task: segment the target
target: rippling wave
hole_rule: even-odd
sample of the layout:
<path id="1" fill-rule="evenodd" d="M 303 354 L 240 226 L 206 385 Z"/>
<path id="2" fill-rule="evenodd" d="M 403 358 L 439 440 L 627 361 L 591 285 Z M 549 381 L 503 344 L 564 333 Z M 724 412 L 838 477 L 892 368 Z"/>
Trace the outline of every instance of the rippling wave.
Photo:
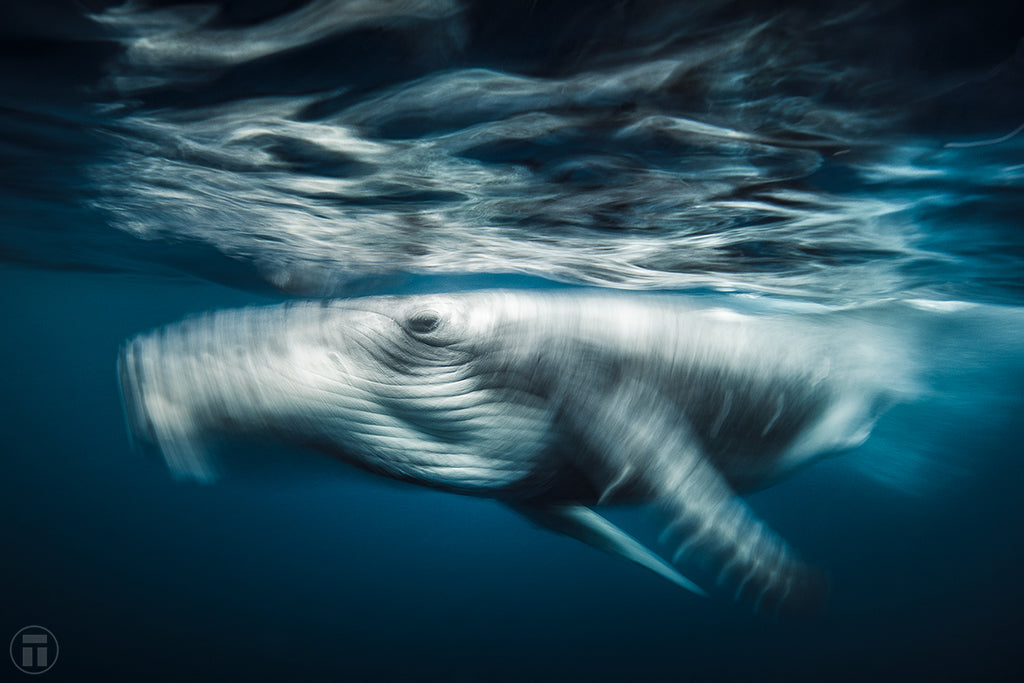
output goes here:
<path id="1" fill-rule="evenodd" d="M 1007 41 L 988 56 L 924 69 L 920 52 L 956 32 L 941 17 L 917 19 L 912 7 L 798 8 L 762 12 L 733 1 L 681 6 L 598 4 L 583 12 L 557 3 L 463 4 L 454 0 L 316 1 L 305 3 L 166 5 L 131 3 L 93 11 L 82 33 L 114 49 L 99 65 L 85 118 L 99 153 L 80 163 L 76 207 L 97 223 L 83 243 L 112 227 L 130 240 L 87 258 L 89 267 L 124 268 L 154 243 L 211 251 L 248 267 L 280 291 L 339 295 L 363 278 L 387 274 L 524 273 L 560 281 L 645 289 L 701 289 L 778 294 L 846 303 L 897 297 L 1004 301 L 1016 297 L 1023 247 L 1015 217 L 1024 180 L 1021 90 L 1023 55 Z M 983 107 L 950 123 L 950 99 Z M 10 250 L 41 261 L 30 232 Z M 197 272 L 199 256 L 175 256 L 174 268 Z M 907 35 L 897 22 L 912 16 L 919 33 Z M 866 35 L 887 46 L 885 55 L 866 48 Z"/>

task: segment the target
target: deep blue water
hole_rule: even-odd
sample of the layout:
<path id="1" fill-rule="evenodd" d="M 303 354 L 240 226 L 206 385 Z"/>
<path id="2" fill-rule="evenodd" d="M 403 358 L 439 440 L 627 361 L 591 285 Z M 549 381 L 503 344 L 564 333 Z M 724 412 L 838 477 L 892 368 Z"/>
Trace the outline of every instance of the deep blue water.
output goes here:
<path id="1" fill-rule="evenodd" d="M 1012 680 L 1022 674 L 1024 509 L 1021 503 L 1024 388 L 1024 60 L 1020 10 L 1007 3 L 908 3 L 806 8 L 799 4 L 544 2 L 232 3 L 172 7 L 150 14 L 96 2 L 5 6 L 0 24 L 0 289 L 3 293 L 0 500 L 3 552 L 0 635 L 39 623 L 60 640 L 60 660 L 40 680 Z M 311 296 L 579 285 L 677 292 L 748 310 L 867 307 L 896 300 L 917 302 L 900 324 L 911 330 L 925 391 L 887 413 L 864 446 L 751 497 L 753 508 L 832 580 L 829 610 L 815 623 L 775 623 L 724 601 L 698 599 L 628 564 L 535 528 L 494 502 L 399 486 L 317 460 L 302 468 L 227 477 L 211 486 L 175 482 L 160 463 L 131 452 L 114 374 L 117 349 L 127 337 L 198 311 Z M 653 544 L 658 524 L 641 509 L 608 514 Z M 1 680 L 23 676 L 3 661 Z"/>

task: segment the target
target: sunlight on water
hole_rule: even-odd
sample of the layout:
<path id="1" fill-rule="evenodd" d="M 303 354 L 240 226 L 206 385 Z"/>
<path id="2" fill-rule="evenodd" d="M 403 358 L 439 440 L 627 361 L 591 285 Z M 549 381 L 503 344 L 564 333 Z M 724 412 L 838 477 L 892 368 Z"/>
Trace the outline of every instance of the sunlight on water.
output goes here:
<path id="1" fill-rule="evenodd" d="M 843 72 L 807 59 L 813 46 L 858 14 L 803 19 L 788 27 L 789 16 L 728 23 L 712 36 L 703 35 L 709 17 L 680 10 L 670 23 L 679 34 L 662 46 L 628 50 L 542 78 L 479 68 L 450 68 L 381 89 L 332 87 L 299 95 L 246 97 L 210 104 L 148 108 L 115 101 L 108 133 L 113 139 L 112 152 L 89 170 L 100 206 L 114 226 L 144 240 L 188 240 L 209 245 L 230 258 L 251 262 L 277 289 L 304 294 L 342 293 L 351 281 L 381 272 L 441 273 L 518 272 L 559 280 L 632 288 L 693 288 L 759 292 L 850 302 L 909 296 L 935 296 L 934 269 L 991 267 L 930 239 L 941 228 L 928 209 L 953 205 L 993 185 L 1020 188 L 1022 175 L 1012 169 L 1018 147 L 989 151 L 943 148 L 941 139 L 894 139 L 888 131 L 903 115 L 856 96 L 875 87 L 870 73 Z M 445 3 L 314 3 L 251 28 L 206 29 L 212 14 L 194 8 L 151 12 L 118 7 L 94 18 L 114 28 L 128 48 L 111 72 L 116 93 L 172 86 L 369 25 L 405 32 L 462 22 L 458 7 Z M 851 94 L 837 101 L 789 94 L 774 84 L 796 81 L 824 90 L 841 83 Z M 818 179 L 846 177 L 842 191 Z M 806 33 L 794 51 L 791 42 L 798 27 Z"/>

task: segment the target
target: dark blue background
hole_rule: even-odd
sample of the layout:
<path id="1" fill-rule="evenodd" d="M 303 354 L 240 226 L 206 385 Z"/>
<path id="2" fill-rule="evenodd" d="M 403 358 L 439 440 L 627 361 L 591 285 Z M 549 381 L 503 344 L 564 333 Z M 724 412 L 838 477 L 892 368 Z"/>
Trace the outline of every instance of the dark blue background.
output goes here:
<path id="1" fill-rule="evenodd" d="M 496 503 L 388 484 L 322 460 L 274 473 L 233 477 L 210 487 L 174 482 L 163 466 L 130 452 L 114 377 L 116 354 L 125 337 L 196 311 L 279 299 L 253 267 L 191 242 L 144 242 L 111 229 L 87 204 L 91 190 L 80 169 L 106 150 L 94 87 L 119 49 L 82 17 L 82 2 L 10 3 L 0 20 L 0 379 L 0 638 L 32 623 L 48 627 L 60 641 L 60 659 L 42 681 L 365 680 L 664 680 L 1016 680 L 1023 674 L 1024 592 L 1022 361 L 1004 327 L 968 324 L 945 332 L 946 355 L 934 370 L 935 393 L 887 414 L 866 447 L 820 464 L 750 500 L 760 514 L 811 561 L 829 571 L 833 586 L 829 612 L 815 623 L 775 623 L 752 617 L 743 607 L 694 597 L 633 566 L 535 528 Z M 618 44 L 621 22 L 656 21 L 670 3 L 467 2 L 468 41 L 459 55 L 418 56 L 373 28 L 280 56 L 231 71 L 215 83 L 142 94 L 140 106 L 156 107 L 257 93 L 270 71 L 279 76 L 266 89 L 297 94 L 343 81 L 367 92 L 444 68 L 473 65 L 544 77 L 582 70 Z M 902 109 L 902 133 L 970 139 L 998 138 L 1024 121 L 1020 94 L 1009 77 L 990 78 L 994 65 L 1020 62 L 1021 10 L 1015 3 L 909 2 L 836 35 L 818 58 L 860 65 L 878 77 L 870 105 Z M 932 219 L 929 240 L 955 254 L 980 254 L 998 266 L 991 277 L 970 277 L 943 260 L 919 277 L 1018 312 L 1021 301 L 1021 200 L 1010 184 Z M 444 279 L 387 274 L 352 286 L 350 292 L 498 285 L 552 286 L 541 279 L 478 276 Z M 899 469 L 920 454 L 930 486 L 882 486 L 851 465 L 866 458 Z M 218 19 L 226 25 L 252 23 L 282 11 L 289 2 L 235 3 Z M 620 510 L 608 515 L 655 545 L 658 524 L 640 510 Z M 801 5 L 722 2 L 719 20 Z M 837 192 L 848 178 L 825 169 L 810 183 Z M 25 677 L 0 661 L 0 681 Z M 957 367 L 957 347 L 973 360 L 970 370 Z M 820 96 L 841 101 L 850 94 L 837 88 Z"/>

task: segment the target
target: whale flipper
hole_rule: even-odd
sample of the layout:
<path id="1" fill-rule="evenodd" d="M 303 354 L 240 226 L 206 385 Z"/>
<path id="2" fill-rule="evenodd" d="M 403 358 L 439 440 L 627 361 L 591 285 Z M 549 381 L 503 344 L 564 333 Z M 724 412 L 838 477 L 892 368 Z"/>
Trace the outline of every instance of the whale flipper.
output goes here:
<path id="1" fill-rule="evenodd" d="M 598 474 L 593 483 L 609 497 L 613 497 L 613 489 L 625 488 L 654 502 L 668 520 L 664 535 L 679 541 L 672 561 L 693 555 L 715 574 L 717 586 L 729 588 L 735 599 L 751 602 L 757 611 L 795 616 L 814 614 L 822 609 L 827 588 L 822 574 L 800 562 L 782 539 L 759 520 L 730 487 L 724 477 L 703 454 L 700 441 L 674 403 L 657 390 L 636 379 L 611 378 L 604 390 L 568 395 L 563 398 L 561 412 L 568 425 L 587 447 L 578 457 L 598 460 L 587 464 L 587 471 Z"/>
<path id="2" fill-rule="evenodd" d="M 649 570 L 673 583 L 694 593 L 706 597 L 706 593 L 647 547 L 585 505 L 565 504 L 545 504 L 517 503 L 510 506 L 540 526 L 574 538 L 610 554 L 620 556 Z"/>

